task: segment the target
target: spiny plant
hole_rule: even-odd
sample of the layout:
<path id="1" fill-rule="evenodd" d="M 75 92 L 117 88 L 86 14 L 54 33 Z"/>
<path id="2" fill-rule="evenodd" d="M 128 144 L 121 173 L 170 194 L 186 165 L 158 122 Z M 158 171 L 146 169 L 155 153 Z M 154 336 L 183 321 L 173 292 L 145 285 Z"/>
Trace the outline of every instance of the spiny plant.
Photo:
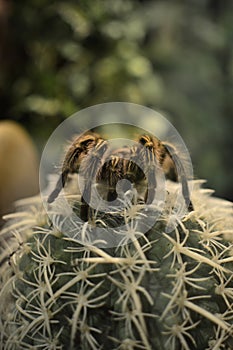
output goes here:
<path id="1" fill-rule="evenodd" d="M 133 204 L 117 219 L 124 221 L 126 230 L 117 234 L 122 234 L 122 239 L 116 247 L 104 248 L 98 237 L 95 242 L 90 242 L 90 236 L 95 227 L 84 223 L 71 238 L 65 229 L 58 229 L 51 222 L 38 196 L 18 203 L 18 211 L 6 217 L 8 222 L 1 232 L 0 311 L 0 350 L 27 349 L 75 349 L 79 350 L 104 349 L 202 350 L 233 349 L 233 239 L 232 203 L 210 196 L 211 191 L 201 188 L 202 181 L 194 181 L 192 200 L 195 210 L 187 214 L 181 220 L 173 214 L 174 228 L 168 232 L 166 228 L 171 219 L 172 203 L 171 198 L 176 190 L 175 184 L 170 186 L 165 208 L 152 228 L 143 234 L 134 223 L 133 216 L 141 214 Z M 104 226 L 105 219 L 96 219 L 96 225 L 101 222 Z M 82 235 L 82 243 L 75 238 Z M 75 204 L 77 211 L 80 205 L 77 200 Z"/>

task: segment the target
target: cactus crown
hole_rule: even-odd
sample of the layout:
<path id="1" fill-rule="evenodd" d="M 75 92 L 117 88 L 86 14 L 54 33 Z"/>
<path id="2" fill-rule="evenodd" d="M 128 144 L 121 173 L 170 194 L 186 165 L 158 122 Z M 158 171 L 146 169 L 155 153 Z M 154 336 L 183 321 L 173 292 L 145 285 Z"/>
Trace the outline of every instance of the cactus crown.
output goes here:
<path id="1" fill-rule="evenodd" d="M 104 248 L 100 243 L 100 237 L 90 243 L 90 235 L 95 228 L 85 223 L 77 229 L 82 237 L 82 242 L 76 239 L 77 235 L 70 236 L 65 229 L 58 230 L 51 222 L 42 205 L 40 198 L 36 197 L 19 202 L 17 212 L 6 217 L 8 222 L 1 232 L 0 301 L 0 349 L 75 349 L 79 350 L 96 349 L 169 349 L 173 350 L 204 349 L 233 349 L 233 290 L 232 271 L 233 265 L 232 246 L 233 223 L 231 203 L 210 196 L 211 191 L 201 188 L 202 181 L 194 181 L 192 199 L 195 210 L 180 219 L 173 214 L 172 219 L 177 224 L 168 232 L 167 228 L 171 223 L 172 197 L 176 190 L 175 185 L 171 185 L 165 208 L 151 229 L 143 233 L 128 216 L 139 215 L 140 211 L 133 205 L 118 219 L 124 221 L 126 231 L 115 233 L 123 235 L 118 246 Z M 114 228 L 117 219 L 106 215 L 103 219 L 96 218 L 96 222 L 104 226 L 105 220 L 110 220 Z M 79 205 L 76 200 L 75 205 L 78 211 Z"/>

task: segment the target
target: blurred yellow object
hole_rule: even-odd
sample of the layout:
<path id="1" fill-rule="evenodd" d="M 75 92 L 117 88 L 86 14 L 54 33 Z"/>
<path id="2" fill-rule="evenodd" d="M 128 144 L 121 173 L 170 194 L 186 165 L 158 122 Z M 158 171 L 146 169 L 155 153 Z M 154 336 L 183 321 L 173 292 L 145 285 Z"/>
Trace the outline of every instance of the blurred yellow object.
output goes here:
<path id="1" fill-rule="evenodd" d="M 38 193 L 39 189 L 38 171 L 39 165 L 37 152 L 34 144 L 29 134 L 17 123 L 9 120 L 0 121 L 0 217 L 4 214 L 12 210 L 13 204 L 14 201 L 20 198 L 31 196 Z"/>

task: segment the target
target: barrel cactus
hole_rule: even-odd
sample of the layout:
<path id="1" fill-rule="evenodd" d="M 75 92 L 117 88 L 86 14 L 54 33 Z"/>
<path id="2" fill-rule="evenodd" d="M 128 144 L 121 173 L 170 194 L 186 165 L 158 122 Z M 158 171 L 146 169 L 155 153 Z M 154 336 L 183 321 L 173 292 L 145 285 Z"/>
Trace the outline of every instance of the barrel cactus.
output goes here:
<path id="1" fill-rule="evenodd" d="M 0 301 L 0 349 L 75 349 L 79 350 L 96 349 L 125 349 L 182 350 L 195 349 L 202 350 L 233 349 L 233 245 L 232 241 L 233 229 L 232 203 L 213 197 L 211 191 L 202 187 L 202 181 L 195 180 L 193 184 L 192 199 L 194 210 L 188 213 L 181 219 L 173 217 L 177 221 L 173 229 L 167 231 L 167 226 L 171 219 L 172 203 L 171 198 L 177 187 L 171 183 L 165 207 L 153 226 L 144 233 L 127 221 L 127 216 L 123 215 L 117 219 L 126 221 L 124 236 L 117 246 L 105 248 L 98 243 L 99 238 L 91 245 L 88 238 L 95 225 L 84 224 L 79 229 L 83 238 L 82 243 L 64 230 L 59 230 L 52 223 L 38 196 L 18 202 L 16 213 L 6 216 L 7 223 L 1 232 Z M 127 211 L 137 213 L 137 209 L 133 204 Z M 75 210 L 79 209 L 78 195 L 75 202 Z M 105 224 L 97 218 L 96 225 Z"/>

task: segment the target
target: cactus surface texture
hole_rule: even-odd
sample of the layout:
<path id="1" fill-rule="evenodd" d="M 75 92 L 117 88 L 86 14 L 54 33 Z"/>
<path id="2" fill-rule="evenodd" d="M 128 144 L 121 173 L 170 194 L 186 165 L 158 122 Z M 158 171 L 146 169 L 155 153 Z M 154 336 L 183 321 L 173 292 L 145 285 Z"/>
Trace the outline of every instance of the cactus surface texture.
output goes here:
<path id="1" fill-rule="evenodd" d="M 139 231 L 125 214 L 119 218 L 125 221 L 126 229 L 120 243 L 115 247 L 100 247 L 99 243 L 89 244 L 88 235 L 95 226 L 84 223 L 80 229 L 83 239 L 82 243 L 53 226 L 38 196 L 18 202 L 17 212 L 6 217 L 7 222 L 0 235 L 0 350 L 27 349 L 67 349 L 78 350 L 107 349 L 200 350 L 233 349 L 233 228 L 232 203 L 213 197 L 212 191 L 202 188 L 202 181 L 193 181 L 192 201 L 195 209 L 187 214 L 181 219 L 174 217 L 177 222 L 173 229 L 168 232 L 166 228 L 171 216 L 172 205 L 168 195 L 165 208 L 153 226 L 145 233 Z M 175 185 L 170 184 L 169 192 L 171 196 L 176 189 Z"/>

